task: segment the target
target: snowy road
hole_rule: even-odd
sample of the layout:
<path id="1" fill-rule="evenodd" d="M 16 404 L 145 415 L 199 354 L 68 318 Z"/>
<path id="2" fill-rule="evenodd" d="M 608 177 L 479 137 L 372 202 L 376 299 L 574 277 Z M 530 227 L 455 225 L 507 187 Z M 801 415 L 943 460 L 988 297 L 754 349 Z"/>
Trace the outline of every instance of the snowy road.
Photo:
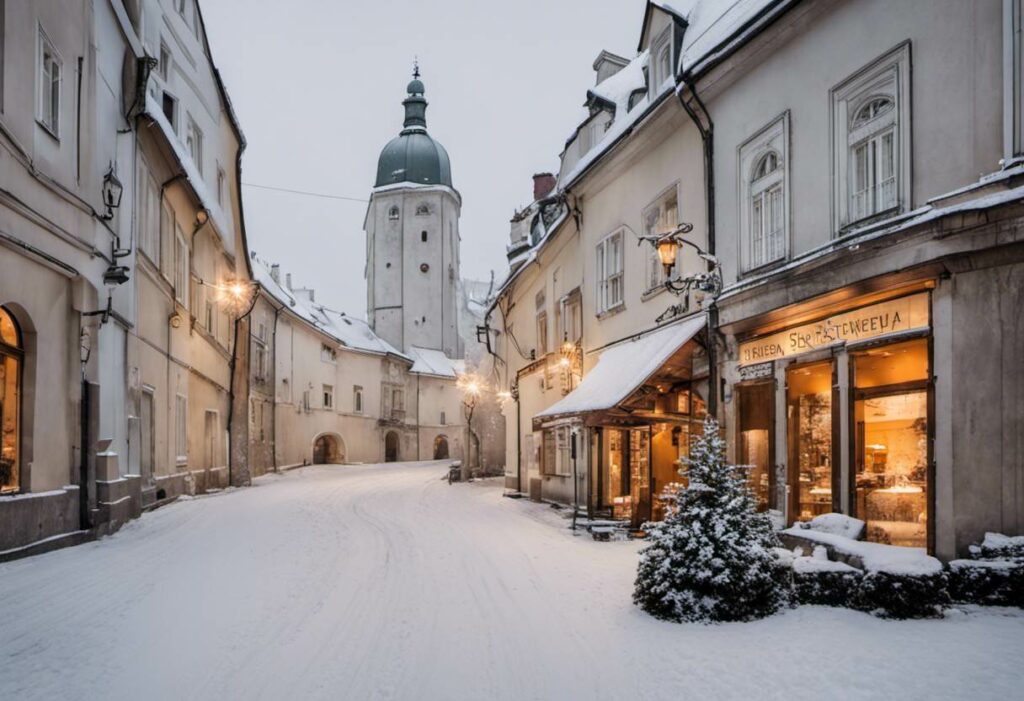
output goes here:
<path id="1" fill-rule="evenodd" d="M 450 699 L 779 698 L 1011 699 L 1024 696 L 1024 614 L 1003 609 L 953 614 L 941 621 L 887 622 L 849 611 L 807 607 L 750 625 L 682 626 L 652 621 L 629 603 L 637 546 L 632 543 L 596 543 L 563 530 L 550 508 L 501 498 L 496 483 L 447 486 L 437 464 L 309 468 L 260 480 L 257 487 L 186 501 L 156 511 L 102 541 L 0 566 L 0 699 L 213 699 L 217 698 Z"/>

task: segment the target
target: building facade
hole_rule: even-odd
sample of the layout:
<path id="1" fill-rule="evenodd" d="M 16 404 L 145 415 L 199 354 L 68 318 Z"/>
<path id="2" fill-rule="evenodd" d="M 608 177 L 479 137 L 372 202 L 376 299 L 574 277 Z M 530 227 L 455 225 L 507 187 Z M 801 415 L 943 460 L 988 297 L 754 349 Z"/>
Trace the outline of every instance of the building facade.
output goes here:
<path id="1" fill-rule="evenodd" d="M 148 505 L 182 492 L 226 483 L 227 430 L 232 408 L 231 374 L 245 363 L 232 361 L 235 309 L 218 306 L 211 314 L 199 300 L 215 298 L 206 291 L 246 277 L 243 233 L 238 192 L 238 158 L 244 143 L 209 54 L 198 6 L 193 2 L 115 1 L 103 2 L 0 2 L 0 308 L 2 383 L 0 413 L 3 441 L 0 465 L 0 549 L 9 558 L 111 532 Z"/>
<path id="2" fill-rule="evenodd" d="M 730 5 L 697 1 L 683 13 L 655 1 L 645 7 L 638 57 L 626 62 L 604 52 L 595 63 L 599 81 L 587 94 L 588 115 L 566 145 L 556 191 L 530 205 L 529 216 L 513 222 L 510 271 L 490 315 L 515 401 L 507 404 L 509 484 L 538 498 L 578 504 L 592 515 L 639 521 L 658 514 L 658 491 L 673 479 L 689 435 L 705 411 L 715 411 L 734 461 L 748 465 L 760 506 L 787 524 L 833 510 L 865 519 L 867 540 L 926 549 L 945 559 L 962 554 L 987 531 L 1021 533 L 1024 498 L 1019 490 L 1024 462 L 1015 441 L 1021 427 L 1018 357 L 1022 286 L 1019 276 L 1021 7 L 1015 0 L 970 3 L 796 2 L 768 1 Z M 571 337 L 551 326 L 551 299 L 569 301 L 575 284 L 582 300 L 581 377 L 550 382 L 552 366 L 577 367 Z M 674 230 L 685 241 L 673 270 L 660 270 L 644 236 Z M 721 280 L 705 294 L 692 287 L 677 299 L 663 292 L 664 275 L 679 280 L 696 274 Z M 553 357 L 552 333 L 570 344 Z M 536 216 L 560 206 L 569 212 L 564 218 Z"/>

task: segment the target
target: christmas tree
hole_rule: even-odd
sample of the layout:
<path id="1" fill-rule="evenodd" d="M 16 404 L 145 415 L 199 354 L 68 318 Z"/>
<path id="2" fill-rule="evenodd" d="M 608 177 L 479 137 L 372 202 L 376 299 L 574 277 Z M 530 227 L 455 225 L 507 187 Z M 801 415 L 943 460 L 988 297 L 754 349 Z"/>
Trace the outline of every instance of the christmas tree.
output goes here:
<path id="1" fill-rule="evenodd" d="M 726 464 L 723 441 L 716 421 L 709 416 L 705 421 L 703 435 L 693 443 L 690 458 L 685 460 L 688 484 L 677 489 L 664 522 L 646 524 L 649 542 L 641 552 L 633 602 L 655 617 L 666 620 L 712 622 L 752 620 L 770 615 L 788 602 L 790 587 L 790 569 L 779 562 L 773 550 L 778 542 L 768 516 L 756 511 L 755 499 L 747 483 L 745 468 Z"/>

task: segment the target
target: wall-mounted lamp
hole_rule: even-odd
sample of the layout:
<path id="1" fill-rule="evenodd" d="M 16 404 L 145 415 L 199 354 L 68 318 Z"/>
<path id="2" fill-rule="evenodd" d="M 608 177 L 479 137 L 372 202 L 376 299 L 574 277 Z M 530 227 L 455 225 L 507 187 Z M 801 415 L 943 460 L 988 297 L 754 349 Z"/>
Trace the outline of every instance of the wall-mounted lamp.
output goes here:
<path id="1" fill-rule="evenodd" d="M 112 161 L 103 179 L 102 190 L 103 201 L 106 208 L 106 213 L 100 217 L 103 220 L 108 221 L 112 219 L 114 215 L 114 210 L 120 206 L 123 193 L 123 185 L 116 175 Z"/>

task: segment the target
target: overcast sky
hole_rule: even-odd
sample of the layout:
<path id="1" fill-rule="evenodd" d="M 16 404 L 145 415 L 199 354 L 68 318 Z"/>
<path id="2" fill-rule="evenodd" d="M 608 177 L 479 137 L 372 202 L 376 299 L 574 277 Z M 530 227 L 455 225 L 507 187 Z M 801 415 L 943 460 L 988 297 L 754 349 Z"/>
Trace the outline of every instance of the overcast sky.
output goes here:
<path id="1" fill-rule="evenodd" d="M 558 154 L 578 118 L 586 89 L 593 84 L 592 62 L 602 48 L 631 58 L 635 54 L 644 0 L 517 0 L 511 3 L 482 0 L 289 0 L 200 0 L 215 62 L 222 72 L 248 143 L 243 162 L 243 182 L 366 199 L 373 185 L 379 151 L 402 127 L 404 97 L 414 56 L 418 56 L 426 89 L 428 130 L 450 153 L 454 186 L 462 195 L 462 276 L 486 280 L 492 269 L 503 274 L 510 216 L 532 198 L 531 174 L 544 170 L 557 171 Z M 315 287 L 319 302 L 365 316 L 363 203 L 308 197 L 245 187 L 243 193 L 250 249 L 292 272 L 295 284 Z"/>

